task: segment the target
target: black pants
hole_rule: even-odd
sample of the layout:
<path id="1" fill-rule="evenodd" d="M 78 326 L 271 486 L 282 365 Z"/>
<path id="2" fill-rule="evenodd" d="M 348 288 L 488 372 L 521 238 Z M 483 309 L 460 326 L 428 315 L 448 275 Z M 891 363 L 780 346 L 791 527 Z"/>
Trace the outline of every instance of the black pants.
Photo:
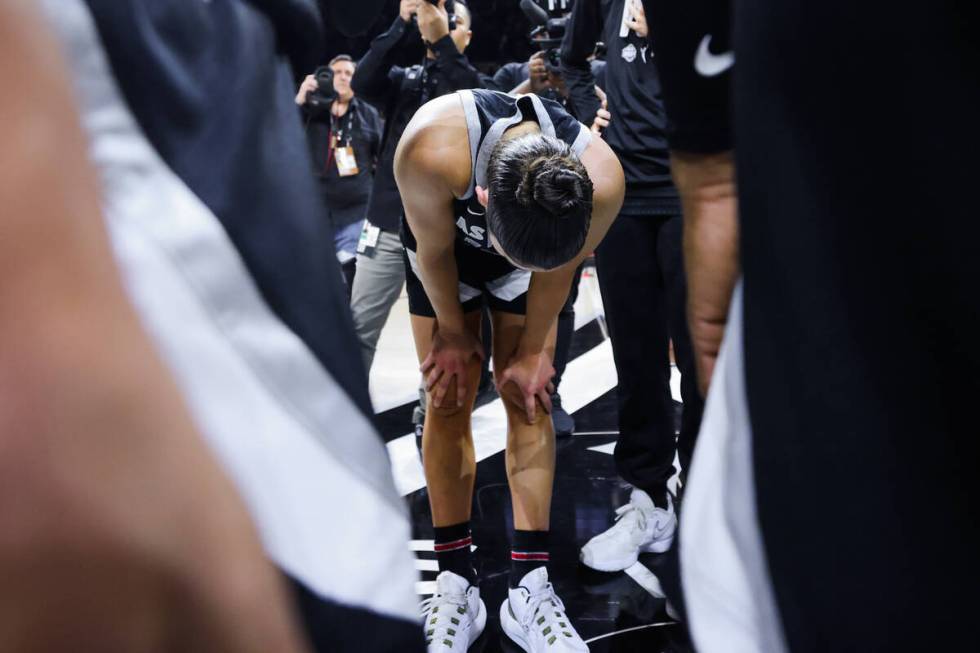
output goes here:
<path id="1" fill-rule="evenodd" d="M 574 305 L 577 300 L 583 265 L 577 268 L 569 295 L 557 318 L 557 331 L 555 352 L 553 364 L 556 371 L 553 381 L 557 392 L 567 365 L 574 331 L 575 314 Z"/>
<path id="2" fill-rule="evenodd" d="M 656 216 L 640 217 L 620 215 L 596 252 L 597 273 L 618 376 L 617 392 L 620 434 L 614 454 L 618 472 L 628 482 L 650 494 L 658 505 L 665 506 L 666 482 L 674 472 L 673 461 L 676 450 L 683 470 L 689 466 L 704 405 L 697 388 L 692 350 L 686 320 L 686 286 L 682 258 L 682 221 L 680 216 Z M 683 417 L 680 437 L 675 441 L 670 380 L 669 343 L 671 339 L 682 380 Z"/>

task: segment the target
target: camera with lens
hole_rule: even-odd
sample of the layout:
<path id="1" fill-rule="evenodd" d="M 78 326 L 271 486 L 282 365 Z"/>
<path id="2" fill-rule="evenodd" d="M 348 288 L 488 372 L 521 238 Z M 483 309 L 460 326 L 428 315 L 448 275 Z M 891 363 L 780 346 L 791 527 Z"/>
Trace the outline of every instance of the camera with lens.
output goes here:
<path id="1" fill-rule="evenodd" d="M 551 48 L 545 52 L 545 60 L 546 66 L 550 72 L 559 72 L 561 63 L 558 48 Z"/>
<path id="2" fill-rule="evenodd" d="M 306 102 L 309 107 L 315 110 L 322 110 L 329 109 L 337 97 L 333 82 L 333 70 L 328 66 L 320 66 L 314 72 L 314 77 L 317 83 L 317 89 L 308 94 Z"/>
<path id="3" fill-rule="evenodd" d="M 450 32 L 454 31 L 457 27 L 455 11 L 455 0 L 446 0 L 445 9 L 447 13 L 448 23 L 448 28 Z M 426 0 L 431 4 L 438 6 L 440 0 Z M 417 25 L 417 17 L 414 13 L 411 18 L 414 25 Z"/>
<path id="4" fill-rule="evenodd" d="M 549 72 L 558 73 L 560 69 L 560 62 L 559 49 L 565 33 L 572 4 L 571 0 L 552 0 L 549 4 L 549 10 L 543 7 L 534 0 L 520 0 L 520 7 L 525 15 L 534 27 L 529 36 L 531 43 L 545 51 L 545 62 Z"/>

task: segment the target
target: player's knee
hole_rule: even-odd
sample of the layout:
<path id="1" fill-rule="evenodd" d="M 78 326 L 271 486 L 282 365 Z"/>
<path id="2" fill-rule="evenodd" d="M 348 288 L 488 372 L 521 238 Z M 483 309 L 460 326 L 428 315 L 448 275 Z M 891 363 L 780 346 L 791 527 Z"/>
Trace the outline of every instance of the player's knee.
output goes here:
<path id="1" fill-rule="evenodd" d="M 524 403 L 522 394 L 518 386 L 510 381 L 497 388 L 501 400 L 508 412 L 512 410 L 523 410 Z"/>
<path id="2" fill-rule="evenodd" d="M 439 406 L 434 405 L 434 402 L 430 399 L 427 405 L 426 409 L 427 417 L 437 422 L 455 421 L 463 417 L 468 417 L 468 406 L 460 405 L 456 398 L 455 393 L 448 394 L 443 399 Z"/>

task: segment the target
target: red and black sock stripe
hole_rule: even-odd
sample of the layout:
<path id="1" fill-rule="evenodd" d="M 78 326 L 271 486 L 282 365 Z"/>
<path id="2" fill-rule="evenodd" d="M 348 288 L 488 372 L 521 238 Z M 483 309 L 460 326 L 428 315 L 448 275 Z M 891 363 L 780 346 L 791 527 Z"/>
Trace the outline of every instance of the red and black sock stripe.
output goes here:
<path id="1" fill-rule="evenodd" d="M 549 531 L 529 531 L 515 530 L 511 558 L 511 567 L 509 577 L 509 584 L 511 588 L 517 587 L 524 576 L 531 571 L 542 566 L 546 566 L 549 560 L 548 544 L 549 536 Z"/>
<path id="2" fill-rule="evenodd" d="M 473 567 L 471 550 L 472 540 L 469 521 L 443 527 L 435 527 L 434 547 L 440 571 L 450 571 L 468 580 L 471 584 L 475 584 L 475 572 Z"/>

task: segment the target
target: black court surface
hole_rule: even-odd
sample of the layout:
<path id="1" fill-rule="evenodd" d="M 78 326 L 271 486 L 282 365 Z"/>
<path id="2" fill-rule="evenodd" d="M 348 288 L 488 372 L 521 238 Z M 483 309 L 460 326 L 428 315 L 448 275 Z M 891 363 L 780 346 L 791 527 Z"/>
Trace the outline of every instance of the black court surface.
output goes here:
<path id="1" fill-rule="evenodd" d="M 630 488 L 617 477 L 611 452 L 616 438 L 615 372 L 599 314 L 591 320 L 587 303 L 595 294 L 580 302 L 586 315 L 573 340 L 571 362 L 560 390 L 577 423 L 577 434 L 558 441 L 556 474 L 551 517 L 550 579 L 580 635 L 594 653 L 643 651 L 651 653 L 691 651 L 684 629 L 668 614 L 659 577 L 667 562 L 664 555 L 642 554 L 638 563 L 623 572 L 609 574 L 592 571 L 578 561 L 579 548 L 592 537 L 613 525 L 617 508 L 628 502 Z M 500 630 L 498 612 L 507 590 L 512 527 L 511 503 L 504 465 L 502 407 L 497 399 L 475 410 L 473 425 L 478 460 L 472 511 L 474 559 L 488 616 L 486 631 L 469 650 L 482 653 L 521 652 Z M 412 519 L 412 546 L 420 579 L 417 588 L 420 600 L 433 593 L 437 571 L 429 504 L 414 436 L 410 432 L 411 401 L 379 413 L 379 421 L 390 452 L 397 485 L 403 491 Z M 398 357 L 380 347 L 372 380 L 374 395 L 380 395 L 377 381 L 385 375 L 384 360 Z M 592 292 L 584 280 L 582 291 Z M 383 388 L 389 396 L 395 392 L 389 387 Z M 407 352 L 402 362 L 411 361 Z"/>

